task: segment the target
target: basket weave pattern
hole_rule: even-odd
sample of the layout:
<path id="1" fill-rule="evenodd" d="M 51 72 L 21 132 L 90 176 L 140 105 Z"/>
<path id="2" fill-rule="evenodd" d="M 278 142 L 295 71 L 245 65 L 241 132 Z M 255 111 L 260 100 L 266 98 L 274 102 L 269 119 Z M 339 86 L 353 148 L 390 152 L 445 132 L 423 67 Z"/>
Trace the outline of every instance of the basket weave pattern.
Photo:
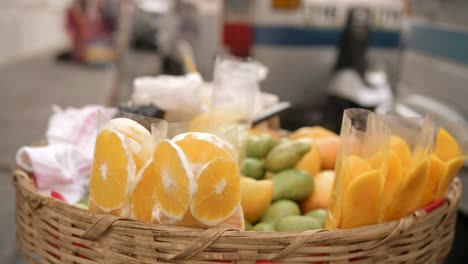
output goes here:
<path id="1" fill-rule="evenodd" d="M 36 192 L 30 177 L 24 171 L 16 170 L 13 176 L 13 181 L 16 188 L 16 206 L 17 246 L 31 263 L 80 263 L 84 264 L 107 263 L 283 263 L 442 263 L 451 248 L 461 187 L 459 179 L 454 180 L 445 202 L 429 214 L 422 210 L 400 220 L 377 225 L 345 230 L 317 230 L 298 233 L 276 232 L 242 232 L 224 229 L 213 229 L 203 230 L 150 224 L 108 215 L 99 215 L 61 202 L 53 198 L 43 196 Z"/>

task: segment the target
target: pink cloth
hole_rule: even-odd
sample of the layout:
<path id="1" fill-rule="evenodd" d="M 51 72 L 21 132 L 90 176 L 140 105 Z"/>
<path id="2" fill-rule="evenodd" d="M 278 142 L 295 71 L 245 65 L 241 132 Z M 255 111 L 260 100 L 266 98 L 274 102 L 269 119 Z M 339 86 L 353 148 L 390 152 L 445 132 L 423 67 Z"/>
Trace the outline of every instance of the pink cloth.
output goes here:
<path id="1" fill-rule="evenodd" d="M 117 111 L 113 108 L 108 108 L 96 105 L 91 105 L 79 109 L 73 108 L 69 108 L 65 110 L 56 109 L 54 114 L 50 117 L 48 129 L 46 135 L 49 145 L 38 147 L 23 147 L 18 150 L 16 157 L 17 164 L 26 171 L 33 173 L 38 191 L 44 195 L 48 195 L 53 191 L 61 193 L 69 203 L 74 204 L 81 200 L 87 192 L 94 148 L 98 127 L 113 116 Z"/>

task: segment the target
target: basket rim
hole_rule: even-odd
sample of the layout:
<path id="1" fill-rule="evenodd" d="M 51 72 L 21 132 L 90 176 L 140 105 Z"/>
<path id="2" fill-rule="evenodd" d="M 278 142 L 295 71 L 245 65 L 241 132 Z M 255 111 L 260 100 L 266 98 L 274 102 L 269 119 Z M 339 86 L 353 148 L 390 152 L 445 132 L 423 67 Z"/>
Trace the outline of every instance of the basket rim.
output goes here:
<path id="1" fill-rule="evenodd" d="M 323 229 L 300 232 L 272 232 L 242 231 L 230 229 L 223 229 L 221 236 L 244 237 L 254 237 L 261 234 L 263 238 L 275 239 L 294 238 L 305 235 L 314 235 L 314 240 L 318 241 L 341 237 L 343 241 L 355 241 L 361 239 L 369 239 L 369 236 L 384 237 L 387 239 L 394 233 L 398 233 L 440 212 L 444 212 L 458 206 L 462 186 L 459 178 L 455 177 L 446 196 L 435 209 L 427 212 L 423 209 L 419 209 L 412 214 L 398 220 L 361 227 L 346 229 L 339 229 L 333 230 Z M 19 191 L 26 195 L 30 207 L 35 210 L 43 206 L 51 206 L 67 214 L 74 214 L 87 217 L 94 224 L 104 218 L 111 222 L 104 232 L 110 227 L 124 227 L 138 229 L 173 232 L 181 236 L 196 236 L 201 233 L 206 232 L 207 229 L 185 227 L 148 223 L 132 219 L 125 218 L 104 214 L 98 214 L 61 201 L 52 197 L 43 195 L 38 192 L 34 186 L 33 181 L 26 171 L 16 166 L 13 172 L 13 183 L 17 192 Z M 221 230 L 218 228 L 210 228 L 213 230 Z"/>

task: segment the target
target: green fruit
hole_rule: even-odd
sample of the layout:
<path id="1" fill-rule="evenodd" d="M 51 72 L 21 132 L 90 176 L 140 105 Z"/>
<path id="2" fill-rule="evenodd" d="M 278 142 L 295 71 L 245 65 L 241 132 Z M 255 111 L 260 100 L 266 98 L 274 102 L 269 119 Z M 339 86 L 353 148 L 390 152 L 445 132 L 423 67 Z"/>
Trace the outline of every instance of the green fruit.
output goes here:
<path id="1" fill-rule="evenodd" d="M 322 227 L 320 223 L 315 219 L 311 217 L 305 216 L 286 216 L 281 219 L 276 223 L 274 227 L 276 231 L 280 231 L 299 232 L 310 230 L 321 229 Z"/>
<path id="2" fill-rule="evenodd" d="M 272 225 L 267 223 L 259 223 L 255 225 L 250 231 L 254 231 L 267 232 L 271 232 L 275 231 Z"/>
<path id="3" fill-rule="evenodd" d="M 268 209 L 266 211 L 261 218 L 260 222 L 265 223 L 272 224 L 270 225 L 274 226 L 278 220 L 286 216 L 295 215 L 300 215 L 300 209 L 298 205 L 294 202 L 289 200 L 278 200 L 270 205 Z"/>
<path id="4" fill-rule="evenodd" d="M 282 170 L 295 167 L 295 166 L 300 160 L 310 149 L 310 141 L 299 140 L 297 141 L 291 141 L 280 144 L 276 146 L 270 151 L 266 157 L 265 163 L 266 167 L 269 171 L 276 172 L 282 171 Z"/>
<path id="5" fill-rule="evenodd" d="M 245 176 L 256 179 L 262 179 L 264 175 L 266 170 L 263 162 L 262 161 L 255 158 L 247 158 L 242 161 L 241 168 L 241 173 Z"/>
<path id="6" fill-rule="evenodd" d="M 245 231 L 247 231 L 251 230 L 253 226 L 248 222 L 244 220 Z"/>
<path id="7" fill-rule="evenodd" d="M 247 157 L 258 158 L 258 159 L 263 158 L 269 153 L 271 149 L 276 146 L 277 142 L 276 141 L 270 134 L 266 133 L 263 133 L 257 136 L 253 136 L 249 137 L 248 142 L 247 140 L 246 153 Z"/>
<path id="8" fill-rule="evenodd" d="M 301 170 L 293 169 L 289 169 L 278 173 L 271 178 L 274 185 L 274 189 L 273 200 L 284 199 L 288 199 L 296 201 L 300 201 L 306 198 L 313 192 L 314 188 L 314 182 L 313 177 L 306 172 Z"/>
<path id="9" fill-rule="evenodd" d="M 323 209 L 315 209 L 305 214 L 304 216 L 311 217 L 312 217 L 318 221 L 322 226 L 323 227 L 326 221 L 327 215 L 327 210 Z"/>

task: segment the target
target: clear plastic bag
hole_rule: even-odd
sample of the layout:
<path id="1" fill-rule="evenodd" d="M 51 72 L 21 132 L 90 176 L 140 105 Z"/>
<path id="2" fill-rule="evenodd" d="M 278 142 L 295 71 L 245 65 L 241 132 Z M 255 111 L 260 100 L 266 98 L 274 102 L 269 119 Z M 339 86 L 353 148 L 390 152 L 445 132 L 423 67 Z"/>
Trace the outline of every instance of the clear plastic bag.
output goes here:
<path id="1" fill-rule="evenodd" d="M 378 223 L 387 167 L 387 158 L 390 134 L 390 128 L 379 118 L 373 113 L 369 111 L 361 109 L 347 109 L 344 113 L 340 138 L 341 139 L 336 166 L 335 165 L 336 177 L 331 195 L 326 226 L 328 228 L 350 228 Z"/>

